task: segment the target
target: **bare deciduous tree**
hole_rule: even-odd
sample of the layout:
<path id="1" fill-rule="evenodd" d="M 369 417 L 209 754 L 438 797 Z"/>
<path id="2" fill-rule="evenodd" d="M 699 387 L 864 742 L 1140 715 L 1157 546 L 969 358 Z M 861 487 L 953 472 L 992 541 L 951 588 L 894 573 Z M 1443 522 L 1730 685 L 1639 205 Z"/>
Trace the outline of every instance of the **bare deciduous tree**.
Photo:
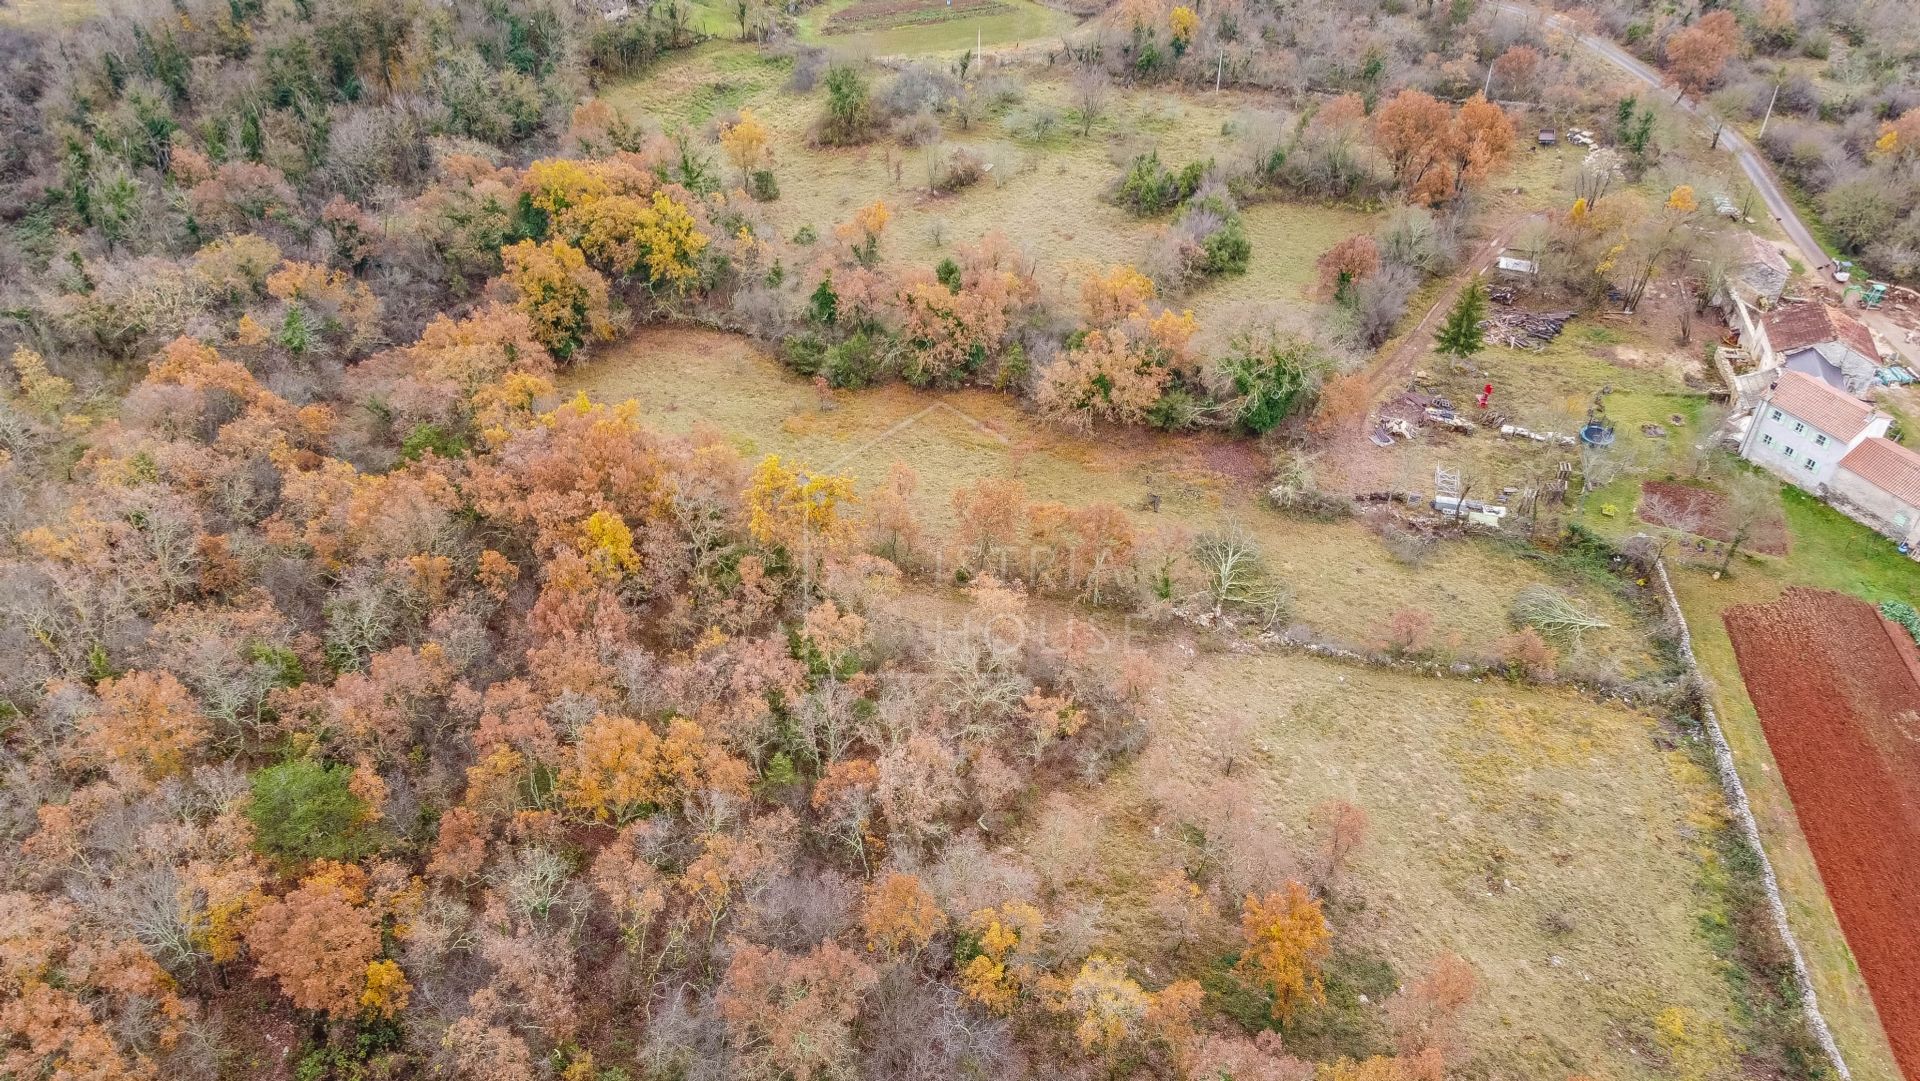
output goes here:
<path id="1" fill-rule="evenodd" d="M 1081 70 L 1075 77 L 1073 83 L 1073 101 L 1083 137 L 1090 135 L 1091 129 L 1104 113 L 1111 97 L 1111 84 L 1106 75 L 1097 68 L 1090 66 Z"/>

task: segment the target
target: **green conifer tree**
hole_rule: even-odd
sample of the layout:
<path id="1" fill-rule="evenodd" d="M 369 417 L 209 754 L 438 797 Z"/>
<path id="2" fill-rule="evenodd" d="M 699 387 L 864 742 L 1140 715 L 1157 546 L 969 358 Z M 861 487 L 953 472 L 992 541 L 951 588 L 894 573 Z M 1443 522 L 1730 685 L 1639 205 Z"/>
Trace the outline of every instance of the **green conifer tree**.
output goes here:
<path id="1" fill-rule="evenodd" d="M 1465 360 L 1477 353 L 1484 347 L 1484 334 L 1479 324 L 1485 318 L 1487 298 L 1486 289 L 1479 275 L 1475 275 L 1463 290 L 1443 325 L 1435 335 L 1440 352 Z"/>

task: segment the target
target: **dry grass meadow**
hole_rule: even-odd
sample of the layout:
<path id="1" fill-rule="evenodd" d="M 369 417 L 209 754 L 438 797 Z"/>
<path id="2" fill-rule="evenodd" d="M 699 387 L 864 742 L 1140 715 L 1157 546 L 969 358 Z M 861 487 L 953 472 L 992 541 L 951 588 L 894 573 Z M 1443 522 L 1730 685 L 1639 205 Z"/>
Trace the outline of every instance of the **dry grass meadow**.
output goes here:
<path id="1" fill-rule="evenodd" d="M 0 25 L 30 30 L 52 30 L 78 23 L 94 15 L 100 6 L 95 0 L 8 0 L 0 5 Z"/>
<path id="2" fill-rule="evenodd" d="M 1505 614 L 1514 594 L 1527 585 L 1558 580 L 1549 570 L 1491 543 L 1443 546 L 1418 566 L 1397 561 L 1370 529 L 1354 521 L 1319 523 L 1282 516 L 1262 507 L 1258 494 L 1267 467 L 1253 446 L 1232 439 L 1125 432 L 1085 440 L 1038 424 L 1005 395 L 973 389 L 932 395 L 897 385 L 824 396 L 743 337 L 698 329 L 655 327 L 640 330 L 566 377 L 561 389 L 611 401 L 636 399 L 653 422 L 679 432 L 705 421 L 725 433 L 749 456 L 777 454 L 853 475 L 862 485 L 876 484 L 896 460 L 920 473 L 922 511 L 935 523 L 947 518 L 951 491 L 991 475 L 1020 477 L 1031 497 L 1073 504 L 1105 499 L 1129 510 L 1142 530 L 1168 520 L 1198 531 L 1235 521 L 1258 539 L 1271 566 L 1290 585 L 1297 619 L 1328 635 L 1354 643 L 1376 643 L 1393 611 L 1410 607 L 1432 612 L 1437 641 L 1452 650 L 1487 652 L 1510 630 Z M 1580 598 L 1615 626 L 1588 637 L 1585 649 L 1633 674 L 1653 664 L 1628 606 L 1605 591 L 1574 584 Z M 1162 500 L 1157 515 L 1145 509 L 1153 494 Z"/>
<path id="3" fill-rule="evenodd" d="M 883 200 L 893 213 L 881 250 L 888 262 L 935 263 L 957 243 L 969 243 L 994 230 L 1009 234 L 1033 258 L 1043 281 L 1071 283 L 1115 263 L 1138 263 L 1166 222 L 1134 217 L 1105 198 L 1127 160 L 1151 149 L 1170 165 L 1234 155 L 1231 125 L 1266 106 L 1254 95 L 1231 93 L 1189 98 L 1144 91 L 1120 91 L 1087 138 L 1073 126 L 1068 87 L 1045 77 L 1029 81 L 1019 96 L 930 147 L 834 149 L 810 146 L 806 135 L 819 114 L 819 94 L 797 96 L 786 92 L 787 64 L 713 42 L 663 62 L 646 79 L 607 93 L 607 101 L 634 115 L 644 114 L 668 130 L 679 124 L 699 129 L 746 106 L 773 131 L 773 170 L 782 181 L 781 198 L 762 207 L 769 221 L 787 238 L 809 228 L 830 245 L 833 226 L 864 206 Z M 1206 325 L 1229 325 L 1244 316 L 1304 318 L 1316 259 L 1341 239 L 1376 227 L 1380 216 L 1344 208 L 1270 202 L 1251 205 L 1243 213 L 1253 255 L 1247 274 L 1213 283 L 1180 299 Z M 929 192 L 929 171 L 942 155 L 961 147 L 990 165 L 986 180 L 950 196 Z M 1028 119 L 1038 112 L 1055 118 L 1050 132 L 1036 139 Z"/>

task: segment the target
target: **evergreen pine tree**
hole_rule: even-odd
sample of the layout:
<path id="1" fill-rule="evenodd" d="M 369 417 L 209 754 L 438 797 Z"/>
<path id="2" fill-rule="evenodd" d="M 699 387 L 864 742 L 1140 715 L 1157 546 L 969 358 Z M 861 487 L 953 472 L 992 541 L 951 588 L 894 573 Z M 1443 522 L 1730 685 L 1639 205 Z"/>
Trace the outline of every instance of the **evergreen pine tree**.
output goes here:
<path id="1" fill-rule="evenodd" d="M 1484 346 L 1484 334 L 1479 324 L 1486 314 L 1486 289 L 1480 277 L 1476 274 L 1461 293 L 1445 322 L 1436 334 L 1439 351 L 1464 360 L 1479 352 Z"/>
<path id="2" fill-rule="evenodd" d="M 833 326 L 837 321 L 838 297 L 832 286 L 830 274 L 824 277 L 810 298 L 809 317 L 815 324 L 823 326 Z"/>

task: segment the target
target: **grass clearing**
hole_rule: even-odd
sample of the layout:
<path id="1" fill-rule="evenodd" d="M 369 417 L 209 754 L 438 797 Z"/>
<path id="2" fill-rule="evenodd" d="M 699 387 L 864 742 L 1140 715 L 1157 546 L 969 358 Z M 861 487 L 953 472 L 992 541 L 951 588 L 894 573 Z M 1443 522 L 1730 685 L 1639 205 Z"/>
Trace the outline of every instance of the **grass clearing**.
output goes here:
<path id="1" fill-rule="evenodd" d="M 9 0 L 0 6 L 0 25 L 27 30 L 60 30 L 92 18 L 101 9 L 98 0 Z"/>
<path id="2" fill-rule="evenodd" d="M 1293 592 L 1295 618 L 1344 641 L 1373 644 L 1382 640 L 1387 619 L 1401 607 L 1432 612 L 1437 647 L 1486 654 L 1510 631 L 1506 613 L 1514 595 L 1529 584 L 1558 583 L 1614 625 L 1583 642 L 1590 656 L 1634 674 L 1655 665 L 1625 603 L 1594 583 L 1568 582 L 1549 565 L 1516 558 L 1494 542 L 1442 544 L 1418 566 L 1400 562 L 1362 522 L 1309 522 L 1266 509 L 1256 497 L 1266 468 L 1251 445 L 1235 439 L 1114 431 L 1086 440 L 1039 425 L 1004 395 L 974 389 L 930 395 L 897 384 L 825 398 L 745 339 L 717 332 L 650 326 L 564 377 L 561 389 L 611 401 L 635 398 L 652 422 L 683 433 L 702 421 L 723 430 L 750 458 L 772 452 L 852 475 L 865 487 L 877 483 L 895 460 L 911 464 L 921 475 L 920 508 L 937 535 L 950 516 L 949 492 L 989 476 L 1020 476 L 1032 498 L 1079 504 L 1097 497 L 1129 509 L 1141 530 L 1175 521 L 1197 531 L 1238 521 L 1259 540 L 1271 567 Z M 1162 499 L 1158 515 L 1145 510 L 1150 494 Z"/>
<path id="3" fill-rule="evenodd" d="M 618 110 L 631 117 L 645 117 L 667 133 L 679 126 L 699 129 L 713 119 L 749 104 L 757 105 L 772 98 L 785 83 L 791 62 L 784 58 L 767 56 L 755 48 L 724 41 L 712 41 L 668 54 L 640 77 L 605 91 L 602 96 Z"/>
<path id="4" fill-rule="evenodd" d="M 1372 833 L 1342 885 L 1337 906 L 1342 953 L 1362 944 L 1375 963 L 1389 966 L 1386 986 L 1417 976 L 1443 950 L 1468 957 L 1481 977 L 1481 994 L 1468 1013 L 1462 1077 L 1556 1077 L 1578 1072 L 1619 1079 L 1673 1076 L 1652 1040 L 1654 1019 L 1669 1008 L 1687 1009 L 1703 1031 L 1726 1033 L 1734 1023 L 1719 966 L 1695 925 L 1710 906 L 1699 886 L 1700 830 L 1716 828 L 1717 789 L 1683 752 L 1662 745 L 1659 726 L 1646 716 L 1552 692 L 1443 682 L 1349 668 L 1301 656 L 1169 652 L 1165 711 L 1148 758 L 1084 797 L 1096 802 L 1106 845 L 1127 853 L 1095 890 L 1120 949 L 1152 957 L 1158 928 L 1147 913 L 1144 883 L 1191 855 L 1178 827 L 1182 802 L 1225 788 L 1273 847 L 1310 861 L 1315 846 L 1307 820 L 1313 805 L 1332 798 L 1354 802 L 1372 818 Z M 1253 768 L 1224 779 L 1215 766 L 1211 719 L 1228 712 L 1255 719 Z M 1356 1005 L 1349 1041 L 1315 1049 L 1363 1055 L 1380 1027 L 1377 993 L 1371 1006 Z"/>
<path id="5" fill-rule="evenodd" d="M 962 0 L 958 5 L 932 0 L 826 0 L 799 17 L 800 39 L 857 54 L 883 56 L 954 53 L 974 48 L 1061 37 L 1077 23 L 1073 17 L 1030 0 Z"/>
<path id="6" fill-rule="evenodd" d="M 1253 96 L 1229 93 L 1202 100 L 1117 90 L 1109 112 L 1086 138 L 1070 124 L 1069 89 L 1057 80 L 1033 81 L 1018 102 L 1004 103 L 963 131 L 949 126 L 937 147 L 904 149 L 881 144 L 843 149 L 810 146 L 807 136 L 821 109 L 821 91 L 798 97 L 785 91 L 787 64 L 736 44 L 712 42 L 667 59 L 640 80 L 607 91 L 607 100 L 630 115 L 646 116 L 665 131 L 681 125 L 699 129 L 743 106 L 750 106 L 772 132 L 773 169 L 782 182 L 781 198 L 762 207 L 771 225 L 788 238 L 808 226 L 829 245 L 833 227 L 861 207 L 883 199 L 894 213 L 881 246 L 883 260 L 934 264 L 958 243 L 970 243 L 994 229 L 1011 232 L 1035 260 L 1043 281 L 1074 297 L 1079 279 L 1114 263 L 1138 263 L 1167 221 L 1139 219 L 1107 200 L 1107 193 L 1133 155 L 1155 149 L 1169 165 L 1232 156 L 1236 147 L 1224 131 L 1235 112 L 1263 104 Z M 1344 208 L 1271 201 L 1246 207 L 1243 216 L 1254 249 L 1248 273 L 1204 285 L 1177 302 L 1194 308 L 1204 324 L 1257 314 L 1305 329 L 1312 310 L 1306 295 L 1318 256 L 1344 237 L 1376 227 L 1380 216 Z M 986 180 L 950 196 L 929 193 L 930 172 L 943 148 L 966 147 L 991 165 Z M 1047 109 L 1059 117 L 1053 133 L 1040 143 L 1013 135 L 1005 123 L 1011 111 Z"/>
<path id="7" fill-rule="evenodd" d="M 1242 210 L 1244 230 L 1253 247 L 1246 274 L 1217 279 L 1198 290 L 1183 303 L 1191 306 L 1203 327 L 1227 328 L 1249 316 L 1281 319 L 1303 331 L 1314 316 L 1311 293 L 1319 279 L 1315 261 L 1330 248 L 1352 235 L 1375 231 L 1384 215 L 1346 208 L 1315 206 L 1279 201 L 1252 204 Z"/>

